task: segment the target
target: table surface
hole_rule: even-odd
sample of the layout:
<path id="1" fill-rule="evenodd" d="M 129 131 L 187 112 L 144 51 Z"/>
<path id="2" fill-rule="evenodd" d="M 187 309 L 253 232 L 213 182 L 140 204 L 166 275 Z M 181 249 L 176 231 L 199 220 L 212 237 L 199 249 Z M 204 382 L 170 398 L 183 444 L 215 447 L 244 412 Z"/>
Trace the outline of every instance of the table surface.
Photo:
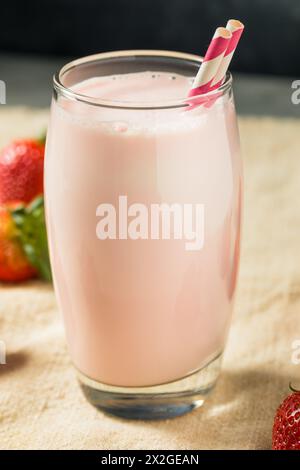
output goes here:
<path id="1" fill-rule="evenodd" d="M 66 348 L 61 320 L 51 285 L 35 282 L 14 286 L 0 285 L 0 339 L 5 342 L 7 349 L 7 365 L 0 365 L 0 449 L 228 449 L 270 449 L 273 418 L 277 407 L 288 391 L 288 382 L 299 375 L 299 367 L 292 363 L 293 342 L 300 339 L 299 311 L 300 307 L 300 240 L 299 236 L 300 218 L 299 194 L 300 180 L 299 140 L 300 120 L 241 117 L 239 121 L 245 170 L 245 203 L 241 266 L 233 322 L 224 358 L 223 370 L 216 388 L 204 406 L 178 419 L 159 422 L 130 422 L 111 418 L 97 411 L 85 401 L 78 387 Z M 47 120 L 47 112 L 36 110 L 12 108 L 2 106 L 0 112 L 0 146 L 13 137 L 42 132 Z"/>
<path id="2" fill-rule="evenodd" d="M 70 60 L 65 58 L 43 57 L 28 55 L 8 54 L 0 53 L 0 79 L 6 81 L 7 91 L 7 102 L 8 106 L 22 105 L 38 107 L 44 107 L 48 106 L 51 98 L 52 78 L 53 74 L 63 65 Z M 292 104 L 291 99 L 293 78 L 251 75 L 234 74 L 234 89 L 238 113 L 244 115 L 249 115 L 300 116 L 300 105 L 297 106 Z"/>

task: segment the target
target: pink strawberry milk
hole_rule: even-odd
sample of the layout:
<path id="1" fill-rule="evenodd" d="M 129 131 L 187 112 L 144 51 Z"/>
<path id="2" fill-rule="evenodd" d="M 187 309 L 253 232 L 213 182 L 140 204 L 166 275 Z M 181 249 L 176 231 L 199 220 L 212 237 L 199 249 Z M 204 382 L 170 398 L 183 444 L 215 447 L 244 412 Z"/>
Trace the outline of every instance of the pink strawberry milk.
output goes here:
<path id="1" fill-rule="evenodd" d="M 229 77 L 211 106 L 192 106 L 190 110 L 186 100 L 193 80 L 192 72 L 173 65 L 162 67 L 161 61 L 152 63 L 144 58 L 139 67 L 130 68 L 126 61 L 117 69 L 112 65 L 100 75 L 100 68 L 70 77 L 74 68 L 61 81 L 53 101 L 47 143 L 45 178 L 47 218 L 52 267 L 59 306 L 63 314 L 70 354 L 82 380 L 106 401 L 107 393 L 126 395 L 139 391 L 147 397 L 147 390 L 154 391 L 195 376 L 221 358 L 230 324 L 239 257 L 241 197 L 241 170 L 238 132 Z M 190 389 L 176 389 L 196 395 L 204 386 L 198 378 Z M 179 56 L 172 61 L 188 60 Z M 102 405 L 110 411 L 113 405 Z M 95 404 L 101 408 L 101 399 Z"/>

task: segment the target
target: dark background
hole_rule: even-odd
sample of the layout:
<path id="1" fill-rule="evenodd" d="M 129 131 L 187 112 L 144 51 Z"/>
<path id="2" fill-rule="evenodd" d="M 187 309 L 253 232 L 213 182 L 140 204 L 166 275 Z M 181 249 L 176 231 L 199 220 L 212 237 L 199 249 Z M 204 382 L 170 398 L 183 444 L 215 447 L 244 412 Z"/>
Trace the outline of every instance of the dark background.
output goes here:
<path id="1" fill-rule="evenodd" d="M 237 18 L 246 24 L 246 30 L 233 64 L 233 69 L 244 72 L 295 76 L 300 74 L 300 0 L 39 0 L 10 0 L 2 1 L 0 8 L 1 27 L 0 32 L 0 51 L 32 53 L 65 56 L 81 56 L 97 52 L 122 49 L 149 48 L 175 50 L 203 54 L 216 26 L 226 24 L 228 17 Z"/>
<path id="2" fill-rule="evenodd" d="M 300 117 L 300 107 L 291 103 L 292 81 L 300 78 L 300 0 L 39 0 L 0 0 L 0 77 L 7 85 L 7 105 L 14 106 L 47 107 L 51 101 L 52 75 L 66 63 L 73 58 L 99 52 L 124 49 L 164 49 L 175 50 L 203 55 L 217 26 L 225 25 L 229 18 L 240 19 L 245 25 L 245 31 L 230 67 L 234 74 L 234 90 L 238 112 L 242 114 L 290 116 Z"/>

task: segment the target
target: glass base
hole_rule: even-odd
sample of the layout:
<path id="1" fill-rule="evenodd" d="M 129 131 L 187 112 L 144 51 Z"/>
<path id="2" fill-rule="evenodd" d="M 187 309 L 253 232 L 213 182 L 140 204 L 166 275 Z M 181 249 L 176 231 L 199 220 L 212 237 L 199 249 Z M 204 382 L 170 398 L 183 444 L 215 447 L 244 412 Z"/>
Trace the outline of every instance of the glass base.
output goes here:
<path id="1" fill-rule="evenodd" d="M 149 420 L 173 418 L 184 414 L 198 407 L 202 406 L 205 400 L 215 385 L 219 374 L 222 357 L 221 353 L 205 366 L 193 373 L 179 380 L 159 385 L 146 387 L 119 387 L 102 384 L 89 378 L 81 373 L 78 373 L 80 385 L 85 396 L 90 403 L 98 409 L 115 416 L 127 419 L 134 419 Z"/>

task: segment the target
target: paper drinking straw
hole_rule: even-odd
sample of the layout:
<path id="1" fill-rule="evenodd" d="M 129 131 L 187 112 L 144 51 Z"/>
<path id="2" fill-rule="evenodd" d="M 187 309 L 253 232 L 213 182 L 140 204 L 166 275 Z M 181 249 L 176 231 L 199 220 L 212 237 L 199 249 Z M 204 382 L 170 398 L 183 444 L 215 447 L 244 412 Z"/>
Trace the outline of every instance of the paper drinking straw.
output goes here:
<path id="1" fill-rule="evenodd" d="M 227 23 L 226 28 L 232 33 L 232 37 L 230 41 L 227 49 L 224 55 L 221 63 L 215 77 L 211 83 L 210 91 L 214 90 L 220 87 L 222 84 L 237 46 L 244 29 L 244 25 L 240 21 L 231 19 Z M 209 98 L 204 104 L 205 108 L 210 108 L 214 104 L 217 99 L 223 93 L 219 93 Z"/>
<path id="2" fill-rule="evenodd" d="M 219 87 L 222 83 L 228 69 L 234 53 L 244 29 L 244 25 L 238 20 L 231 19 L 227 22 L 226 29 L 232 33 L 232 36 L 230 40 L 226 51 L 223 57 L 216 74 L 211 84 L 211 90 Z"/>
<path id="3" fill-rule="evenodd" d="M 225 53 L 226 52 L 233 34 L 227 29 L 223 27 L 218 27 L 210 43 L 198 72 L 194 80 L 193 85 L 188 95 L 190 97 L 208 92 L 210 89 L 212 82 L 216 75 L 220 66 Z"/>

